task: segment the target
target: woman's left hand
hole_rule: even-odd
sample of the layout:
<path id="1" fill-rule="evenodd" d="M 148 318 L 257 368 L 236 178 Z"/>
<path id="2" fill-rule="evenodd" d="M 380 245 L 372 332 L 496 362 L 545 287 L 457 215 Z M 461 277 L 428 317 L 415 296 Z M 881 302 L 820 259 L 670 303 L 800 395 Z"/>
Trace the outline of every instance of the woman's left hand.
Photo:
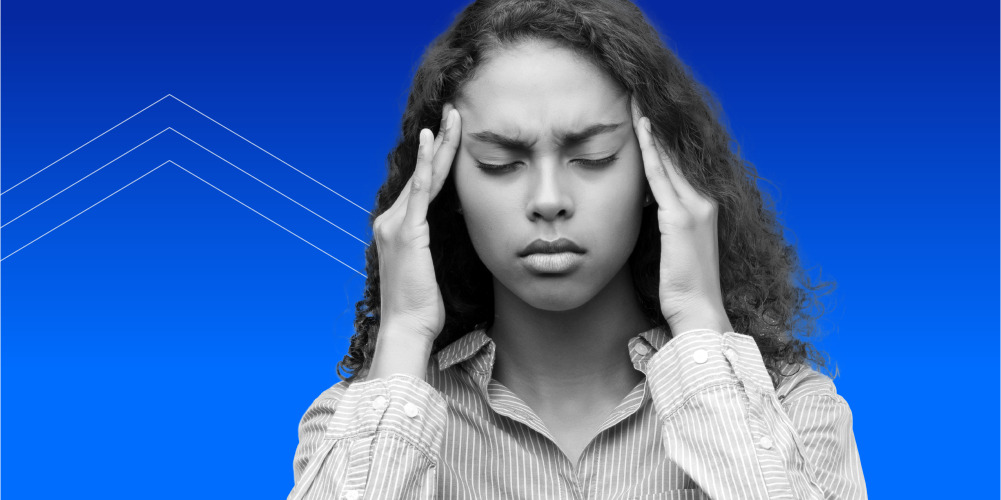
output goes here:
<path id="1" fill-rule="evenodd" d="M 723 305 L 720 280 L 717 223 L 718 202 L 703 196 L 683 177 L 662 145 L 651 132 L 650 120 L 642 114 L 633 97 L 631 102 L 633 126 L 639 141 L 646 176 L 658 207 L 657 218 L 661 236 L 661 249 L 659 294 L 661 309 L 674 335 L 690 330 L 705 328 L 723 333 L 733 331 Z"/>

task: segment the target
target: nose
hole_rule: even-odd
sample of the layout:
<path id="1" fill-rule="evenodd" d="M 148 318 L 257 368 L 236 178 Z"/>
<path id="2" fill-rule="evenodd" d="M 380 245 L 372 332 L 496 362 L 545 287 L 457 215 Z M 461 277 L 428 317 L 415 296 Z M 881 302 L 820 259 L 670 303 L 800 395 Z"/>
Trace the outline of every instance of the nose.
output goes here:
<path id="1" fill-rule="evenodd" d="M 543 220 L 553 221 L 560 217 L 565 218 L 572 217 L 574 210 L 573 196 L 569 188 L 572 182 L 566 168 L 556 162 L 545 162 L 539 164 L 535 170 L 536 174 L 531 180 L 532 184 L 527 205 L 527 215 L 531 221 Z"/>

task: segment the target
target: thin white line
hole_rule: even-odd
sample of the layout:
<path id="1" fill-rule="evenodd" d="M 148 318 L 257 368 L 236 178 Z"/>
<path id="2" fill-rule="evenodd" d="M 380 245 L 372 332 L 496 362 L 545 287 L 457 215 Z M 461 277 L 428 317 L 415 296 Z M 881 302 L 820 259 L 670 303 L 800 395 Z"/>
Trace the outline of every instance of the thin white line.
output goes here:
<path id="1" fill-rule="evenodd" d="M 168 127 L 154 135 L 102 166 L 70 185 L 18 216 L 0 225 L 0 229 L 15 221 L 55 197 L 112 163 L 166 131 L 172 129 Z"/>
<path id="2" fill-rule="evenodd" d="M 167 163 L 172 163 L 169 160 L 158 166 L 115 191 L 109 195 L 60 224 L 6 256 L 0 259 L 2 261 L 37 241 L 43 237 L 87 211 L 124 189 L 161 167 Z"/>
<path id="3" fill-rule="evenodd" d="M 363 244 L 369 246 L 366 242 L 305 206 L 249 173 L 197 142 L 176 130 L 171 127 L 167 127 L 172 131 L 225 162 L 250 177 L 269 188 L 323 220 L 329 224 L 347 234 Z"/>
<path id="4" fill-rule="evenodd" d="M 254 143 L 193 107 L 173 95 L 169 94 L 167 95 L 213 122 L 264 152 L 294 170 L 333 193 L 359 208 L 367 213 L 372 214 L 370 212 L 351 200 L 330 188 L 303 172 L 297 169 L 280 158 Z"/>
<path id="5" fill-rule="evenodd" d="M 367 276 L 325 251 L 293 232 L 249 206 L 193 173 L 171 161 L 169 162 L 217 190 L 237 202 L 296 237 L 355 272 L 360 275 L 367 278 Z"/>
<path id="6" fill-rule="evenodd" d="M 80 146 L 28 177 L 0 193 L 1 196 L 11 190 L 65 158 L 114 129 L 161 101 L 167 97 L 174 97 L 168 94 L 129 117 Z"/>

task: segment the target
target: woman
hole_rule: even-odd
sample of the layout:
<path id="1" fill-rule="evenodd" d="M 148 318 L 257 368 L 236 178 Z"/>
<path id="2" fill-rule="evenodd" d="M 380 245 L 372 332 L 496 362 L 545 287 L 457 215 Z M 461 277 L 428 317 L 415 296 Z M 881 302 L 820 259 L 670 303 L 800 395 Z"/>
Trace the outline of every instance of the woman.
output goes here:
<path id="1" fill-rule="evenodd" d="M 800 270 L 794 253 L 756 188 L 754 170 L 735 155 L 710 98 L 632 4 L 625 1 L 503 0 L 470 4 L 428 50 L 415 77 L 403 122 L 403 138 L 389 157 L 389 177 L 379 192 L 367 262 L 368 279 L 349 353 L 339 365 L 350 375 L 315 399 L 300 422 L 292 498 L 865 498 L 866 492 L 848 406 L 829 379 L 806 364 L 825 365 L 810 345 L 792 337 L 796 317 L 803 318 L 808 293 L 791 285 Z"/>

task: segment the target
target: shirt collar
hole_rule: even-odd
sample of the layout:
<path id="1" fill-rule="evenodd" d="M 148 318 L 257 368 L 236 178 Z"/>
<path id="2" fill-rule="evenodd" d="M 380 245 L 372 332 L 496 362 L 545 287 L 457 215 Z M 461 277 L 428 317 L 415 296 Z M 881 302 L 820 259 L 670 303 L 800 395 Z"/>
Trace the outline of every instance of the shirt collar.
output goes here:
<path id="1" fill-rule="evenodd" d="M 494 342 L 485 332 L 485 328 L 477 328 L 449 344 L 438 352 L 437 357 L 439 371 L 443 371 L 451 366 L 462 363 L 475 370 L 489 374 L 492 372 L 495 350 Z M 646 366 L 649 359 L 667 343 L 671 338 L 664 327 L 657 326 L 628 339 L 627 348 L 631 359 L 635 368 L 646 374 Z"/>
<path id="2" fill-rule="evenodd" d="M 477 328 L 449 344 L 438 352 L 438 361 L 439 371 L 442 371 L 454 365 L 465 361 L 472 358 L 482 350 L 485 346 L 493 344 L 492 339 L 486 335 L 484 328 Z"/>

